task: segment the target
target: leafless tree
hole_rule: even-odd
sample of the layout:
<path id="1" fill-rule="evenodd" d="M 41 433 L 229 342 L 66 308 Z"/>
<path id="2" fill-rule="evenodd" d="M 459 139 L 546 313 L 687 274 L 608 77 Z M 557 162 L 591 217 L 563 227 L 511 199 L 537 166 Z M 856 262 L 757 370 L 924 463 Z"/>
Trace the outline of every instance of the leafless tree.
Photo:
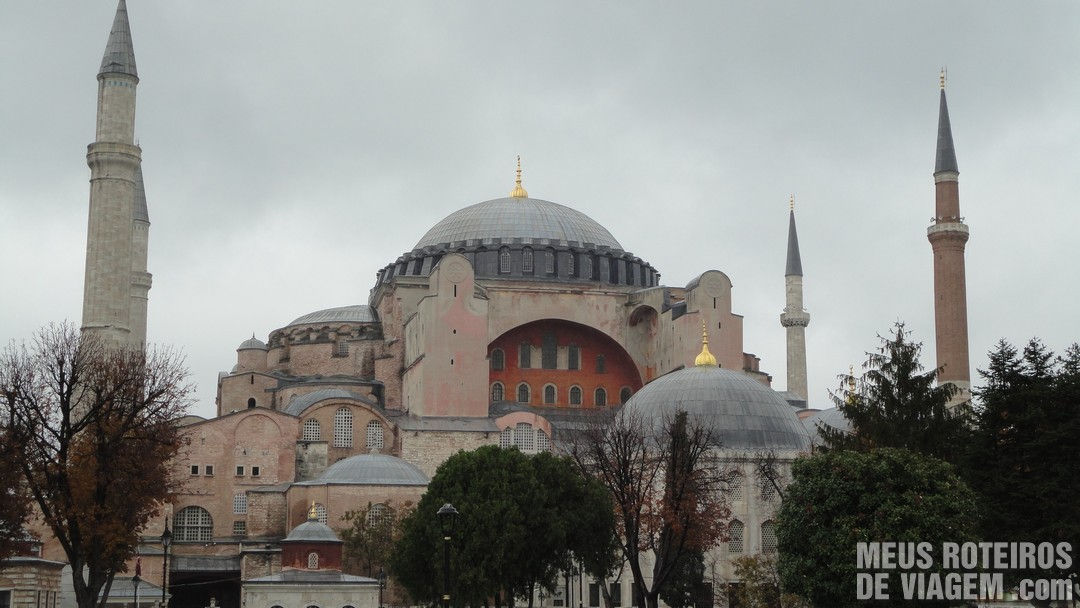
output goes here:
<path id="1" fill-rule="evenodd" d="M 41 517 L 64 551 L 72 569 L 78 608 L 103 608 L 115 574 L 124 571 L 126 561 L 134 554 L 139 532 L 178 486 L 169 474 L 168 463 L 182 445 L 174 420 L 186 410 L 190 388 L 182 358 L 172 350 L 114 347 L 80 332 L 70 324 L 54 324 L 40 330 L 29 343 L 11 344 L 0 356 L 0 401 L 12 441 L 20 456 L 11 464 L 21 475 Z"/>
<path id="2" fill-rule="evenodd" d="M 718 440 L 710 426 L 679 412 L 659 420 L 623 410 L 616 412 L 599 414 L 575 435 L 570 448 L 571 456 L 582 470 L 600 480 L 612 493 L 623 553 L 634 580 L 648 608 L 656 608 L 660 591 L 674 574 L 680 561 L 690 552 L 705 552 L 723 539 L 730 514 L 724 495 L 731 482 L 731 474 L 724 471 L 717 456 Z M 646 551 L 654 556 L 650 585 L 645 584 L 641 557 Z"/>

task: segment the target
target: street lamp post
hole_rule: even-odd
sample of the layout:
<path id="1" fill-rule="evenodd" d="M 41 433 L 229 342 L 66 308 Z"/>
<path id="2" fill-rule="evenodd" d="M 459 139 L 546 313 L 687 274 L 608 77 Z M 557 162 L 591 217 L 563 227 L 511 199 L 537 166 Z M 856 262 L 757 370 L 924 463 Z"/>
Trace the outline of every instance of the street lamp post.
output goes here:
<path id="1" fill-rule="evenodd" d="M 380 567 L 378 574 L 379 592 L 379 603 L 378 601 L 379 608 L 383 608 L 383 592 L 386 587 L 387 583 L 387 575 L 384 568 Z"/>
<path id="2" fill-rule="evenodd" d="M 459 513 L 450 503 L 446 503 L 438 510 L 437 514 L 443 535 L 444 545 L 444 589 L 443 600 L 444 608 L 450 608 L 450 598 L 449 551 L 452 534 L 455 521 Z"/>
<path id="3" fill-rule="evenodd" d="M 168 575 L 168 554 L 172 538 L 172 534 L 168 526 L 168 521 L 166 515 L 164 530 L 160 538 L 163 551 L 163 563 L 161 593 L 161 606 L 163 608 L 167 605 L 166 594 Z"/>

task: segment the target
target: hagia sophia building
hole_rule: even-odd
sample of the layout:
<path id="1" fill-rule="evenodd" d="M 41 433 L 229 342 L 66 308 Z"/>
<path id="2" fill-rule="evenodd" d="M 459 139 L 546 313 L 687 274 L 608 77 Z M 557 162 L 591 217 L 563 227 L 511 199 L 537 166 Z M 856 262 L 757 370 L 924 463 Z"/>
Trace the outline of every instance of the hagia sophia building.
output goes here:
<path id="1" fill-rule="evenodd" d="M 743 474 L 743 486 L 733 491 L 730 537 L 717 551 L 720 577 L 734 582 L 730 558 L 777 549 L 772 520 L 780 501 L 759 488 L 752 476 L 754 455 L 773 451 L 785 464 L 812 447 L 818 419 L 836 424 L 836 411 L 808 411 L 805 330 L 811 319 L 803 304 L 802 269 L 793 208 L 789 214 L 785 303 L 779 322 L 787 337 L 786 392 L 773 390 L 770 376 L 743 344 L 743 324 L 727 273 L 707 268 L 685 286 L 663 286 L 657 269 L 586 214 L 561 204 L 529 197 L 519 165 L 508 195 L 466 206 L 440 220 L 380 270 L 366 302 L 328 307 L 290 320 L 264 338 L 253 336 L 239 343 L 231 369 L 217 377 L 216 417 L 181 419 L 189 444 L 173 468 L 187 482 L 165 513 L 174 539 L 169 551 L 167 593 L 174 608 L 241 608 L 351 608 L 363 600 L 266 599 L 302 583 L 369 595 L 373 578 L 342 574 L 340 540 L 345 512 L 373 505 L 372 517 L 419 498 L 439 465 L 454 453 L 487 445 L 514 446 L 526 453 L 557 450 L 590 411 L 624 405 L 646 415 L 658 415 L 677 406 L 711 421 L 722 438 L 726 460 Z M 117 344 L 144 344 L 151 277 L 146 265 L 150 223 L 135 133 L 135 99 L 139 80 L 124 0 L 120 0 L 100 70 L 96 140 L 87 152 L 91 187 L 82 327 Z M 945 368 L 944 380 L 969 388 L 963 254 L 968 232 L 959 212 L 956 163 L 943 87 L 938 132 L 936 217 L 928 232 L 934 256 L 938 365 Z M 160 529 L 148 529 L 141 548 L 143 584 L 159 594 L 162 575 Z M 591 605 L 587 580 L 585 597 L 567 597 L 564 588 L 544 600 L 544 606 Z M 63 562 L 63 553 L 46 538 L 40 559 Z M 622 606 L 632 606 L 629 576 L 618 587 Z M 115 587 L 123 604 L 125 582 L 120 576 Z M 52 606 L 70 601 L 62 587 Z"/>

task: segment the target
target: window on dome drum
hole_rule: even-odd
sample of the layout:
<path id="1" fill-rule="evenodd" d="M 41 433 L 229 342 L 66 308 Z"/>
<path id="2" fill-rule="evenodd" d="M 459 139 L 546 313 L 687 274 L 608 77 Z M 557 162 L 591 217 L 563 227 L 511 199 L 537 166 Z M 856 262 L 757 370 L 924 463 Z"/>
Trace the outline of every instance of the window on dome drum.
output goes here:
<path id="1" fill-rule="evenodd" d="M 499 273 L 504 274 L 510 273 L 511 259 L 510 253 L 508 248 L 502 248 L 499 252 Z"/>
<path id="2" fill-rule="evenodd" d="M 491 353 L 491 368 L 495 371 L 500 371 L 504 370 L 505 364 L 505 356 L 502 349 L 494 349 Z"/>
<path id="3" fill-rule="evenodd" d="M 527 369 L 531 367 L 531 345 L 527 342 L 522 342 L 519 347 L 519 367 L 523 369 Z"/>
<path id="4" fill-rule="evenodd" d="M 342 407 L 335 412 L 334 419 L 334 447 L 343 447 L 350 448 L 353 444 L 353 418 L 351 410 L 346 407 Z"/>
<path id="5" fill-rule="evenodd" d="M 575 370 L 579 369 L 580 350 L 578 346 L 574 345 L 570 345 L 568 348 L 568 370 Z"/>
<path id="6" fill-rule="evenodd" d="M 542 369 L 557 369 L 557 345 L 555 333 L 550 331 L 543 334 L 542 341 L 542 345 L 541 349 L 542 361 Z"/>
<path id="7" fill-rule="evenodd" d="M 533 261 L 533 250 L 526 246 L 522 251 L 522 272 L 528 274 L 533 273 L 534 266 Z"/>
<path id="8" fill-rule="evenodd" d="M 573 277 L 577 277 L 577 271 L 575 262 L 576 254 L 573 252 L 569 252 L 567 259 L 567 270 L 568 276 Z"/>
<path id="9" fill-rule="evenodd" d="M 233 510 L 234 514 L 246 514 L 248 505 L 247 497 L 245 492 L 239 492 L 234 495 L 233 506 Z"/>
<path id="10" fill-rule="evenodd" d="M 247 407 L 250 409 L 255 408 L 257 404 L 255 398 L 249 398 L 247 402 Z"/>
<path id="11" fill-rule="evenodd" d="M 535 452 L 535 439 L 536 435 L 532 425 L 523 422 L 517 424 L 514 431 L 514 443 L 523 453 L 531 453 Z"/>
<path id="12" fill-rule="evenodd" d="M 619 265 L 617 260 L 609 257 L 609 282 L 612 284 L 619 284 Z"/>
<path id="13" fill-rule="evenodd" d="M 547 249 L 545 252 L 545 273 L 549 275 L 555 274 L 556 270 L 555 257 L 555 253 L 554 249 Z"/>
<path id="14" fill-rule="evenodd" d="M 349 347 L 348 343 L 343 340 L 336 342 L 334 355 L 338 357 L 344 357 L 348 356 L 349 352 Z"/>
<path id="15" fill-rule="evenodd" d="M 600 269 L 599 256 L 594 255 L 592 258 L 591 279 L 598 281 L 600 280 Z"/>
<path id="16" fill-rule="evenodd" d="M 318 569 L 319 565 L 319 556 L 317 552 L 312 552 L 308 554 L 307 561 L 307 569 Z"/>
<path id="17" fill-rule="evenodd" d="M 548 452 L 551 448 L 550 440 L 547 434 L 541 429 L 536 429 L 537 452 Z"/>
<path id="18" fill-rule="evenodd" d="M 555 404 L 556 400 L 556 396 L 557 390 L 555 386 L 549 384 L 544 387 L 544 404 Z"/>
<path id="19" fill-rule="evenodd" d="M 240 536 L 242 537 L 247 535 L 246 530 L 246 521 L 241 520 L 233 521 L 232 536 Z"/>
<path id="20" fill-rule="evenodd" d="M 499 444 L 500 448 L 508 449 L 513 446 L 513 430 L 510 426 L 501 431 L 500 436 L 500 442 Z"/>
<path id="21" fill-rule="evenodd" d="M 504 400 L 504 387 L 502 383 L 497 382 L 492 385 L 491 398 L 492 402 L 499 402 Z"/>
<path id="22" fill-rule="evenodd" d="M 384 434 L 382 426 L 380 422 L 376 420 L 372 420 L 367 423 L 366 430 L 366 444 L 368 449 L 374 451 L 383 449 L 384 445 Z"/>
<path id="23" fill-rule="evenodd" d="M 317 441 L 321 440 L 321 430 L 319 421 L 315 419 L 308 419 L 304 421 L 302 435 L 302 441 Z"/>
<path id="24" fill-rule="evenodd" d="M 620 404 L 624 404 L 628 402 L 632 395 L 632 390 L 628 387 L 623 387 L 620 391 Z"/>
<path id="25" fill-rule="evenodd" d="M 770 520 L 761 524 L 761 544 L 763 553 L 775 553 L 777 550 L 777 539 L 774 522 Z"/>
<path id="26" fill-rule="evenodd" d="M 212 517 L 208 511 L 198 506 L 189 506 L 183 508 L 174 515 L 173 530 L 174 541 L 183 542 L 206 542 L 212 540 L 213 528 Z"/>
<path id="27" fill-rule="evenodd" d="M 738 520 L 732 520 L 728 526 L 728 538 L 727 549 L 730 554 L 741 554 L 744 550 L 744 524 Z"/>
<path id="28" fill-rule="evenodd" d="M 580 406 L 582 402 L 582 388 L 575 386 L 570 388 L 569 395 L 569 401 L 570 405 L 575 406 Z"/>
<path id="29" fill-rule="evenodd" d="M 522 403 L 530 403 L 530 389 L 529 384 L 523 383 L 518 385 L 517 392 L 517 402 Z"/>
<path id="30" fill-rule="evenodd" d="M 606 390 L 602 388 L 596 388 L 594 395 L 594 404 L 597 406 L 607 406 Z"/>
<path id="31" fill-rule="evenodd" d="M 596 373 L 605 373 L 606 369 L 606 363 L 604 355 L 597 355 L 595 361 L 595 369 Z"/>
<path id="32" fill-rule="evenodd" d="M 316 503 L 315 507 L 317 520 L 320 523 L 326 524 L 328 520 L 327 510 L 324 504 Z"/>
<path id="33" fill-rule="evenodd" d="M 389 515 L 389 508 L 384 504 L 375 504 L 370 506 L 367 515 L 366 524 L 369 528 L 377 526 L 383 523 Z"/>

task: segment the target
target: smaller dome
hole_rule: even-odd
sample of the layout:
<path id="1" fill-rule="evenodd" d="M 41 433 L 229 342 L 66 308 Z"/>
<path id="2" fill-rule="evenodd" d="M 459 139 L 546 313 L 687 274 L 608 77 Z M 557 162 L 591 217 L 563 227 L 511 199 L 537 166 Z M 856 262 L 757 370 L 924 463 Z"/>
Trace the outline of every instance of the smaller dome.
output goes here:
<path id="1" fill-rule="evenodd" d="M 367 305 L 352 305 L 320 310 L 300 316 L 289 323 L 286 327 L 305 325 L 345 323 L 373 323 L 378 322 L 374 311 Z"/>
<path id="2" fill-rule="evenodd" d="M 822 445 L 824 440 L 820 432 L 820 427 L 824 426 L 835 430 L 840 430 L 846 432 L 852 432 L 852 427 L 851 423 L 838 408 L 833 407 L 813 413 L 802 420 L 809 433 L 815 445 Z"/>
<path id="3" fill-rule="evenodd" d="M 340 543 L 342 542 L 335 532 L 327 525 L 315 520 L 308 519 L 308 520 L 295 527 L 287 536 L 283 542 L 327 542 Z"/>
<path id="4" fill-rule="evenodd" d="M 242 342 L 237 349 L 238 351 L 245 350 L 257 350 L 268 351 L 268 348 L 266 344 L 252 335 L 252 337 Z"/>
<path id="5" fill-rule="evenodd" d="M 300 416 L 307 408 L 317 403 L 330 399 L 343 399 L 359 401 L 368 405 L 376 406 L 377 404 L 368 397 L 355 392 L 339 388 L 329 388 L 327 389 L 320 389 L 294 397 L 286 407 L 284 411 L 289 414 L 296 416 Z"/>
<path id="6" fill-rule="evenodd" d="M 331 484 L 366 485 L 426 486 L 429 481 L 422 471 L 414 465 L 397 457 L 381 454 L 361 454 L 342 459 L 329 467 L 315 480 L 303 483 L 312 485 Z"/>

